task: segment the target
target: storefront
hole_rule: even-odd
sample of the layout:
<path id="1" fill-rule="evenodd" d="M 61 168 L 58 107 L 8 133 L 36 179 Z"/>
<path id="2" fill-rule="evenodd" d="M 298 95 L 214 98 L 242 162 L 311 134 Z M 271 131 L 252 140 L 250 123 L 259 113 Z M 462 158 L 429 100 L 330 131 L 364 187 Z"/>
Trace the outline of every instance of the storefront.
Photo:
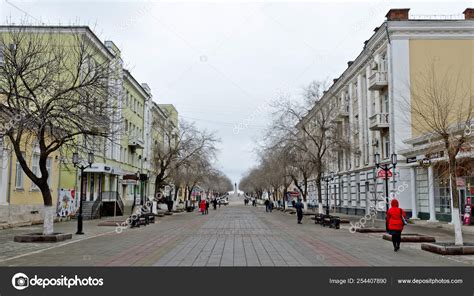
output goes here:
<path id="1" fill-rule="evenodd" d="M 417 217 L 421 219 L 433 221 L 444 221 L 449 222 L 452 220 L 451 213 L 452 205 L 449 172 L 449 168 L 445 154 L 440 148 L 436 149 L 424 146 L 423 149 L 412 149 L 404 151 L 408 163 L 411 167 L 413 171 L 415 189 L 415 193 L 413 197 L 417 212 Z M 474 157 L 471 151 L 461 151 L 458 155 L 457 159 L 456 176 L 456 182 L 459 200 L 459 206 L 462 214 L 464 214 L 466 204 L 472 203 L 474 199 Z"/>
<path id="2" fill-rule="evenodd" d="M 90 167 L 85 169 L 84 172 L 86 174 L 86 178 L 87 182 L 85 187 L 87 191 L 86 192 L 86 201 L 90 201 L 101 200 L 103 195 L 109 192 L 118 192 L 119 178 L 122 172 L 120 168 L 115 167 L 102 163 L 95 163 Z"/>

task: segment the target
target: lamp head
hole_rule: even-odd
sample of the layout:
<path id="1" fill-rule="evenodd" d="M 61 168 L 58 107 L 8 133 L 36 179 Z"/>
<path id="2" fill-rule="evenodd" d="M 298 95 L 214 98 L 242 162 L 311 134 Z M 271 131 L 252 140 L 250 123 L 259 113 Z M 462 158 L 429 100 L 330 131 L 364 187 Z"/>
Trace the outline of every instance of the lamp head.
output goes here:
<path id="1" fill-rule="evenodd" d="M 391 162 L 394 167 L 397 165 L 397 154 L 393 153 L 391 156 Z"/>
<path id="2" fill-rule="evenodd" d="M 379 153 L 375 153 L 374 157 L 375 165 L 377 168 L 379 167 L 381 162 L 380 158 L 380 154 Z"/>
<path id="3" fill-rule="evenodd" d="M 74 152 L 72 156 L 72 162 L 74 166 L 77 166 L 79 162 L 79 156 L 78 152 Z"/>
<path id="4" fill-rule="evenodd" d="M 94 156 L 93 152 L 89 152 L 88 155 L 88 163 L 90 167 L 94 162 Z"/>

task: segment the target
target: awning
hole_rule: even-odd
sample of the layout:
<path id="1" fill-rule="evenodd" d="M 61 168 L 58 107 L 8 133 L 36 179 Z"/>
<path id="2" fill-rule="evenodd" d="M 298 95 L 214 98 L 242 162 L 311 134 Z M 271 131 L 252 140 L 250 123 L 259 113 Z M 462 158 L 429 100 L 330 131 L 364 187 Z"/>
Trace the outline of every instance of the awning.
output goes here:
<path id="1" fill-rule="evenodd" d="M 102 163 L 93 163 L 91 167 L 86 168 L 84 171 L 86 173 L 102 173 L 116 175 L 122 175 L 123 172 L 122 171 L 120 168 L 109 165 Z"/>

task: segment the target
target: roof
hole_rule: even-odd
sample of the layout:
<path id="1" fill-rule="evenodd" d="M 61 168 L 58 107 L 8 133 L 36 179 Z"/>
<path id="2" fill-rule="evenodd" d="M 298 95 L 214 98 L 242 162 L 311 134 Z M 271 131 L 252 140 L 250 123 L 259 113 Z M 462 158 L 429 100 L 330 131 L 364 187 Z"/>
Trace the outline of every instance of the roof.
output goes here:
<path id="1" fill-rule="evenodd" d="M 114 58 L 115 56 L 105 45 L 98 37 L 90 28 L 89 26 L 59 26 L 37 25 L 0 25 L 0 31 L 6 31 L 12 29 L 21 29 L 31 31 L 35 30 L 46 31 L 72 31 L 70 32 L 78 31 L 82 31 L 88 35 L 100 49 L 104 51 L 110 58 Z"/>

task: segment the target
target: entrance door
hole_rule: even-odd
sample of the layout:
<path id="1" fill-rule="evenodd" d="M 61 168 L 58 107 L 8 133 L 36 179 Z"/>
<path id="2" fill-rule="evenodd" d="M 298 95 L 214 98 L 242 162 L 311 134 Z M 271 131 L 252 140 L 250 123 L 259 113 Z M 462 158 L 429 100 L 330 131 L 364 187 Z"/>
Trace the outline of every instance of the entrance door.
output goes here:
<path id="1" fill-rule="evenodd" d="M 93 173 L 90 173 L 90 192 L 89 199 L 90 201 L 94 201 L 94 188 L 95 190 L 94 177 L 95 177 Z"/>
<path id="2" fill-rule="evenodd" d="M 102 200 L 102 191 L 103 183 L 102 185 L 103 176 L 104 175 L 100 174 L 98 176 L 98 196 L 99 200 Z"/>

